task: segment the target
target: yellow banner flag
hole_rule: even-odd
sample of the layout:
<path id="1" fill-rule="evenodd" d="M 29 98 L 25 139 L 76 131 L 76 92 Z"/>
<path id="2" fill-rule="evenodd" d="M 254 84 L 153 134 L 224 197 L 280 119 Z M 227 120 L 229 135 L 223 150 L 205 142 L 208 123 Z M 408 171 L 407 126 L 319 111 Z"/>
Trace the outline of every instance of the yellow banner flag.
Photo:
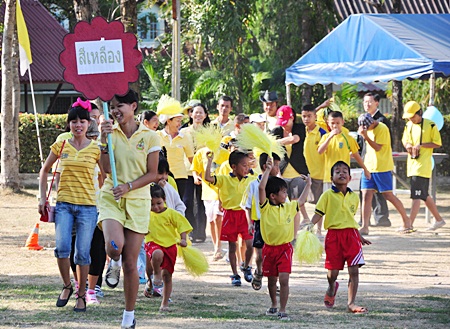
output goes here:
<path id="1" fill-rule="evenodd" d="M 20 0 L 17 0 L 16 5 L 16 13 L 17 29 L 19 45 L 20 57 L 20 74 L 23 76 L 26 72 L 32 62 L 32 57 L 31 53 L 30 42 L 28 32 L 20 4 Z"/>

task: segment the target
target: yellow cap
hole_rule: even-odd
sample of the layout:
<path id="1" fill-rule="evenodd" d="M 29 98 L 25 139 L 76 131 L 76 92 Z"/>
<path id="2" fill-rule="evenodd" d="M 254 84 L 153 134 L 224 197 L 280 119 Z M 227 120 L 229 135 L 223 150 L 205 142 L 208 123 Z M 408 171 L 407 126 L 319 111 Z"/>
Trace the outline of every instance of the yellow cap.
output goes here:
<path id="1" fill-rule="evenodd" d="M 414 101 L 410 101 L 405 104 L 404 109 L 403 118 L 406 119 L 412 118 L 420 109 L 420 105 L 416 102 Z"/>

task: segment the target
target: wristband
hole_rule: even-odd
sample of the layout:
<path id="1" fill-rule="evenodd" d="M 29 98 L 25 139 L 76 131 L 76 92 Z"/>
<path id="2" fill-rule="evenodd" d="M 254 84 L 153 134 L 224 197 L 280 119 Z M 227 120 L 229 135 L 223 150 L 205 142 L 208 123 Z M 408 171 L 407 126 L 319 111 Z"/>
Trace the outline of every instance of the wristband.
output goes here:
<path id="1" fill-rule="evenodd" d="M 129 191 L 131 191 L 133 187 L 131 182 L 127 182 L 129 189 Z"/>

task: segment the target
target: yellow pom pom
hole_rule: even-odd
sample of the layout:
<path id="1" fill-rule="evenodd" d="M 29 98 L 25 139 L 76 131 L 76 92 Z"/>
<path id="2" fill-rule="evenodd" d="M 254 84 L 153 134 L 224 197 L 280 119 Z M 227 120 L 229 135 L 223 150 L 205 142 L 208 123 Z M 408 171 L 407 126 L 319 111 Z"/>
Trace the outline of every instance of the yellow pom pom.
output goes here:
<path id="1" fill-rule="evenodd" d="M 157 110 L 157 115 L 169 115 L 167 116 L 175 115 L 179 114 L 183 112 L 183 109 L 180 102 L 177 100 L 165 94 L 165 95 L 161 96 L 161 97 L 158 103 Z"/>
<path id="2" fill-rule="evenodd" d="M 215 153 L 219 150 L 222 137 L 222 129 L 215 125 L 210 124 L 200 128 L 194 132 L 194 139 L 197 150 L 205 146 L 210 150 Z"/>
<path id="3" fill-rule="evenodd" d="M 202 251 L 194 247 L 188 245 L 187 247 L 182 247 L 178 244 L 178 253 L 183 259 L 187 272 L 193 276 L 200 276 L 208 272 L 209 268 L 208 262 Z"/>
<path id="4" fill-rule="evenodd" d="M 323 249 L 324 249 L 322 244 L 316 235 L 306 230 L 302 230 L 298 233 L 294 249 L 294 256 L 300 263 L 305 262 L 309 264 L 313 264 L 319 262 L 322 256 Z"/>
<path id="5" fill-rule="evenodd" d="M 256 126 L 251 124 L 247 124 L 242 126 L 239 135 L 237 135 L 237 144 L 241 150 L 254 150 L 256 154 L 267 153 L 270 157 L 272 153 L 276 153 L 281 158 L 283 158 L 285 151 L 281 144 L 277 141 L 275 136 L 266 133 Z"/>

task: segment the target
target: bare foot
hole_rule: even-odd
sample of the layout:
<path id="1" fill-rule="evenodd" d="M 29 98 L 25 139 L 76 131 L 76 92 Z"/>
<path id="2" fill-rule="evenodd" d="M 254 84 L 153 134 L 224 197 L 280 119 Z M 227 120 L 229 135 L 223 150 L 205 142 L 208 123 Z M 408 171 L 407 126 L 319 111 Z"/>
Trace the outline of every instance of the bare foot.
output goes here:
<path id="1" fill-rule="evenodd" d="M 347 309 L 349 313 L 358 314 L 364 314 L 368 313 L 368 309 L 365 307 L 359 306 L 352 304 L 353 305 L 348 305 L 348 307 Z"/>
<path id="2" fill-rule="evenodd" d="M 168 306 L 161 306 L 159 310 L 161 312 L 171 312 L 171 311 Z"/>

